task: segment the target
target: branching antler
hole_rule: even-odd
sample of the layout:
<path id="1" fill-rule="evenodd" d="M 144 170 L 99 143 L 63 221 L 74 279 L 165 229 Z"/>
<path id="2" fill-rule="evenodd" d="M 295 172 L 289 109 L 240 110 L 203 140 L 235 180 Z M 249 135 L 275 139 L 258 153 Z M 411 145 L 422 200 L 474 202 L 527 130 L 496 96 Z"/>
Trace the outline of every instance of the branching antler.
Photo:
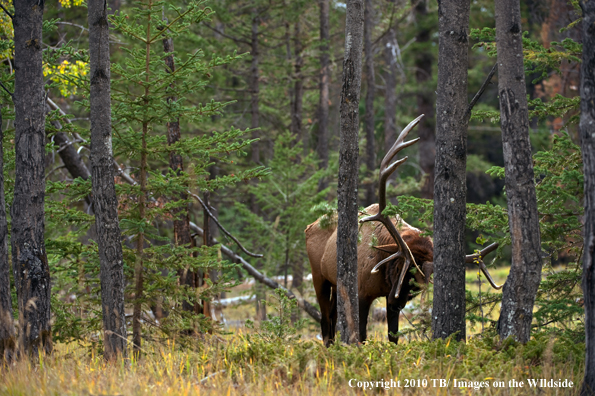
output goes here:
<path id="1" fill-rule="evenodd" d="M 377 272 L 380 266 L 398 257 L 402 256 L 406 259 L 398 281 L 395 298 L 399 296 L 405 275 L 412 264 L 416 266 L 421 273 L 421 271 L 415 262 L 415 260 L 409 248 L 390 219 L 382 213 L 386 207 L 386 183 L 389 177 L 396 169 L 409 158 L 407 157 L 397 160 L 391 164 L 390 163 L 397 153 L 404 149 L 416 143 L 420 138 L 405 142 L 404 140 L 408 134 L 419 122 L 424 115 L 423 114 L 408 124 L 406 128 L 402 131 L 394 144 L 385 156 L 381 163 L 380 170 L 379 197 L 379 209 L 377 214 L 363 218 L 358 222 L 362 223 L 370 221 L 378 221 L 384 225 L 400 248 L 400 251 L 379 262 L 373 269 L 372 272 Z"/>
<path id="2" fill-rule="evenodd" d="M 498 286 L 490 275 L 486 266 L 482 259 L 487 255 L 498 248 L 498 243 L 494 243 L 481 250 L 479 253 L 468 255 L 466 257 L 465 263 L 473 263 L 477 264 L 486 277 L 488 281 L 494 289 L 500 290 L 503 285 Z"/>

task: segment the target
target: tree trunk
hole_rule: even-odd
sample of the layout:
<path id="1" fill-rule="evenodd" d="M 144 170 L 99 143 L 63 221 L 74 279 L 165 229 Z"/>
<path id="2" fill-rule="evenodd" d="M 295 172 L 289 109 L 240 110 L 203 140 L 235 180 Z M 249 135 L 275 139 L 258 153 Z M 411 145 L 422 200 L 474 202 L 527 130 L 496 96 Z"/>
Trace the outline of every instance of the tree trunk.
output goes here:
<path id="1" fill-rule="evenodd" d="M 250 76 L 251 106 L 251 128 L 255 129 L 259 127 L 259 63 L 258 28 L 260 20 L 258 10 L 254 8 L 253 12 L 251 38 L 251 53 L 252 59 L 251 63 Z M 256 320 L 266 320 L 266 304 L 263 302 L 266 297 L 264 289 L 261 285 L 255 284 L 256 304 Z M 259 152 L 260 142 L 254 142 L 251 146 L 252 150 L 251 157 L 253 164 L 260 164 L 260 156 Z M 256 198 L 252 193 L 250 197 L 251 205 L 251 211 L 258 214 L 259 210 Z M 259 131 L 252 131 L 252 138 L 259 138 Z"/>
<path id="2" fill-rule="evenodd" d="M 396 139 L 396 97 L 397 75 L 397 60 L 396 53 L 397 49 L 396 34 L 394 27 L 390 27 L 387 33 L 384 54 L 386 66 L 384 75 L 385 85 L 385 107 L 384 130 L 384 148 L 386 153 L 392 147 Z"/>
<path id="3" fill-rule="evenodd" d="M 15 134 L 16 166 L 13 204 L 11 209 L 12 227 L 11 239 L 14 276 L 18 298 L 19 315 L 19 346 L 22 352 L 35 356 L 42 350 L 48 353 L 52 351 L 50 298 L 51 288 L 49 269 L 44 241 L 45 151 L 45 97 L 42 67 L 42 24 L 44 3 L 36 0 L 22 0 L 14 3 L 15 11 L 13 20 L 15 53 L 15 90 L 14 94 L 15 116 Z"/>
<path id="4" fill-rule="evenodd" d="M 134 273 L 135 279 L 135 301 L 133 307 L 133 352 L 136 357 L 140 357 L 142 340 L 142 327 L 141 322 L 142 302 L 144 291 L 144 278 L 143 274 L 144 270 L 144 232 L 140 231 L 137 235 L 136 258 Z M 149 124 L 146 113 L 142 124 L 141 145 L 140 176 L 139 174 L 140 193 L 138 197 L 139 217 L 141 221 L 146 222 L 146 206 L 148 169 L 147 148 L 147 137 Z M 147 106 L 150 93 L 149 83 L 150 79 L 150 67 L 151 25 L 151 15 L 149 12 L 146 32 L 145 49 L 146 54 L 145 67 L 145 81 L 144 85 L 145 95 L 145 106 Z M 150 9 L 153 1 L 149 0 L 148 7 Z"/>
<path id="5" fill-rule="evenodd" d="M 105 358 L 111 361 L 119 355 L 126 357 L 127 338 L 124 304 L 124 291 L 125 283 L 123 270 L 124 266 L 118 215 L 118 201 L 115 191 L 112 149 L 110 79 L 109 33 L 106 2 L 101 0 L 88 0 L 88 12 L 91 78 L 90 96 L 91 151 L 93 205 L 96 219 L 97 237 L 100 265 L 101 290 L 104 336 Z"/>
<path id="6" fill-rule="evenodd" d="M 294 108 L 292 112 L 293 116 L 292 120 L 293 132 L 302 142 L 304 156 L 307 155 L 308 149 L 308 141 L 307 136 L 304 132 L 302 124 L 303 94 L 304 91 L 303 86 L 303 76 L 301 71 L 303 64 L 302 52 L 303 50 L 300 37 L 301 31 L 299 19 L 295 25 L 295 35 L 294 39 L 295 57 L 295 66 L 294 87 L 293 91 L 295 96 L 293 102 Z"/>
<path id="7" fill-rule="evenodd" d="M 434 302 L 432 315 L 433 338 L 445 338 L 455 333 L 457 340 L 466 340 L 465 313 L 465 245 L 466 189 L 466 154 L 468 118 L 466 114 L 468 104 L 467 99 L 468 37 L 470 4 L 468 0 L 442 0 L 439 4 L 439 48 L 436 144 L 437 152 L 435 168 L 436 172 L 434 188 Z"/>
<path id="8" fill-rule="evenodd" d="M 429 42 L 431 33 L 430 29 L 427 25 L 427 18 L 428 20 L 426 1 L 422 0 L 417 2 L 414 9 L 415 15 L 419 28 L 416 38 L 416 42 L 420 48 L 415 54 L 416 80 L 418 93 L 417 96 L 418 112 L 425 115 L 418 126 L 418 133 L 420 138 L 419 145 L 419 163 L 425 175 L 426 179 L 421 192 L 422 198 L 433 199 L 434 193 L 434 172 L 436 149 L 435 150 L 434 113 L 434 89 L 427 84 L 432 78 L 432 55 Z"/>
<path id="9" fill-rule="evenodd" d="M 190 232 L 189 223 L 190 221 L 188 209 L 188 204 L 184 207 L 179 207 L 172 210 L 175 242 L 176 246 L 183 246 L 192 247 L 193 243 Z M 163 39 L 164 52 L 169 55 L 165 56 L 166 72 L 171 73 L 175 72 L 174 53 L 173 39 L 171 37 Z M 169 147 L 170 146 L 181 140 L 179 117 L 175 119 L 167 122 L 167 139 Z M 179 176 L 184 169 L 182 156 L 178 153 L 170 150 L 169 157 L 169 167 Z M 194 289 L 197 286 L 195 280 L 195 274 L 187 269 L 178 272 L 179 278 L 180 286 L 187 286 Z M 195 309 L 195 304 L 185 300 L 182 303 L 182 310 L 193 312 Z M 173 201 L 185 200 L 189 197 L 184 192 L 172 197 Z M 177 97 L 171 96 L 166 99 L 168 103 L 177 102 Z M 167 24 L 167 19 L 164 18 L 164 23 Z"/>
<path id="10" fill-rule="evenodd" d="M 358 226 L 358 149 L 359 107 L 361 83 L 363 29 L 364 11 L 364 0 L 348 0 L 346 8 L 346 36 L 343 70 L 340 112 L 340 147 L 338 187 L 337 265 L 337 328 L 341 333 L 341 338 L 343 342 L 351 344 L 359 342 L 359 316 L 357 258 Z"/>
<path id="11" fill-rule="evenodd" d="M 542 264 L 539 225 L 529 131 L 528 109 L 523 61 L 522 37 L 520 5 L 518 0 L 498 0 L 496 4 L 496 29 L 498 73 L 498 85 L 505 170 L 505 179 L 512 250 L 512 260 L 510 272 L 503 289 L 502 305 L 498 325 L 501 340 L 511 336 L 525 344 L 530 338 L 534 301 L 541 278 L 541 270 Z"/>
<path id="12" fill-rule="evenodd" d="M 10 287 L 10 270 L 8 246 L 8 232 L 4 186 L 3 161 L 3 143 L 2 118 L 0 112 L 0 361 L 11 362 L 14 356 L 15 346 L 15 333 L 13 317 L 11 292 Z"/>
<path id="13" fill-rule="evenodd" d="M 252 56 L 250 72 L 251 111 L 251 129 L 259 128 L 259 60 L 258 37 L 258 29 L 259 23 L 258 10 L 254 9 L 253 12 L 251 39 L 251 56 Z M 260 164 L 260 159 L 259 150 L 260 142 L 254 142 L 251 146 L 252 152 L 251 157 L 253 164 Z M 259 131 L 252 131 L 252 138 L 255 139 L 259 138 Z"/>
<path id="14" fill-rule="evenodd" d="M 320 99 L 318 113 L 318 134 L 317 151 L 319 159 L 319 165 L 320 169 L 327 169 L 329 160 L 328 151 L 329 132 L 328 131 L 329 105 L 330 63 L 329 49 L 330 39 L 329 14 L 329 4 L 330 0 L 319 0 L 320 12 L 320 82 L 319 86 L 320 90 Z M 318 191 L 323 190 L 328 187 L 328 180 L 324 176 L 319 182 Z"/>
<path id="15" fill-rule="evenodd" d="M 368 181 L 365 185 L 365 193 L 364 206 L 368 206 L 377 202 L 376 193 L 376 184 L 373 180 L 373 175 L 376 161 L 375 154 L 374 102 L 375 94 L 375 79 L 374 62 L 372 40 L 372 33 L 374 26 L 374 12 L 372 0 L 365 0 L 364 39 L 365 65 L 364 67 L 366 79 L 366 94 L 365 103 L 364 130 L 366 138 L 366 177 Z"/>
<path id="16" fill-rule="evenodd" d="M 586 343 L 585 376 L 581 391 L 581 395 L 585 396 L 595 394 L 595 32 L 592 28 L 595 24 L 595 1 L 581 1 L 581 7 L 583 11 L 583 56 L 581 68 L 581 111 L 580 130 L 584 170 L 585 222 L 584 235 L 583 272 L 583 285 L 585 316 L 585 333 Z"/>

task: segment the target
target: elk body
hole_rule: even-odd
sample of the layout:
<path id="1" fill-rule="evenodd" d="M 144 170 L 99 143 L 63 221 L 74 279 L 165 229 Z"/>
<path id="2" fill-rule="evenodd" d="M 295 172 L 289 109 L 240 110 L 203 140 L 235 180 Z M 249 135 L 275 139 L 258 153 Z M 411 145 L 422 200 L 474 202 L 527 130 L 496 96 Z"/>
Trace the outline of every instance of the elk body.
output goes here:
<path id="1" fill-rule="evenodd" d="M 409 132 L 421 119 L 422 115 L 410 123 L 401 133 L 394 145 L 385 156 L 380 168 L 379 203 L 369 206 L 362 213 L 360 232 L 361 239 L 358 245 L 358 285 L 360 341 L 365 341 L 368 314 L 372 302 L 379 297 L 386 297 L 389 340 L 396 343 L 399 339 L 394 335 L 398 332 L 400 312 L 422 285 L 428 283 L 433 270 L 433 241 L 428 237 L 424 237 L 419 229 L 413 227 L 398 217 L 391 219 L 381 213 L 386 208 L 386 180 L 407 157 L 390 163 L 399 151 L 415 143 L 418 139 L 406 142 L 404 140 Z M 314 286 L 321 311 L 321 333 L 326 346 L 333 343 L 337 318 L 337 297 L 336 293 L 337 277 L 337 226 L 336 221 L 325 222 L 331 224 L 326 226 L 320 218 L 305 229 L 307 251 L 311 267 Z M 478 254 L 466 256 L 466 262 L 478 264 L 493 287 L 498 288 L 493 281 L 481 259 L 498 246 L 494 243 Z"/>

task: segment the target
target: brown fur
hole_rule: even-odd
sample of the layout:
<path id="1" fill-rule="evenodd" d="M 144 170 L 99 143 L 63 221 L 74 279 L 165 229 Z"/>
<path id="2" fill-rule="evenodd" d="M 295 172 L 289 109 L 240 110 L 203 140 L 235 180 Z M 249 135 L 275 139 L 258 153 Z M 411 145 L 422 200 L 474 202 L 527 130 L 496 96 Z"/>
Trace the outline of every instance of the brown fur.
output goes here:
<path id="1" fill-rule="evenodd" d="M 358 245 L 358 291 L 360 303 L 360 336 L 361 340 L 365 339 L 365 328 L 370 304 L 378 297 L 387 296 L 389 305 L 396 310 L 400 310 L 410 298 L 409 293 L 419 288 L 409 283 L 413 277 L 418 285 L 428 282 L 419 271 L 410 271 L 406 274 L 400 298 L 397 301 L 394 297 L 394 291 L 403 263 L 403 259 L 398 259 L 382 266 L 378 273 L 372 274 L 371 270 L 377 263 L 390 255 L 391 253 L 374 249 L 372 243 L 377 246 L 384 245 L 393 245 L 395 253 L 398 248 L 386 228 L 378 223 L 365 223 L 360 227 L 361 241 Z M 307 250 L 312 270 L 313 281 L 323 318 L 321 325 L 324 340 L 327 345 L 331 342 L 334 336 L 334 328 L 336 312 L 336 225 L 323 229 L 317 220 L 305 229 Z M 433 261 L 433 244 L 430 238 L 420 236 L 421 231 L 396 218 L 393 222 L 411 251 L 420 269 L 423 263 Z M 365 214 L 372 215 L 378 213 L 378 205 L 374 204 L 365 209 Z"/>

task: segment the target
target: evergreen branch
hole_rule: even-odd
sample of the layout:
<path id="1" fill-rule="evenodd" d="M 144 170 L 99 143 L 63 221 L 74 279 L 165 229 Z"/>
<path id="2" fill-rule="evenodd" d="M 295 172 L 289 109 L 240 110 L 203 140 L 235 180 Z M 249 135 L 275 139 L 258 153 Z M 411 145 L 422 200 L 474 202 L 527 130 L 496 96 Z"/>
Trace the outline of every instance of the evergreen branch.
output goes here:
<path id="1" fill-rule="evenodd" d="M 14 99 L 13 95 L 2 82 L 0 82 L 0 86 L 10 95 L 10 97 Z"/>
<path id="2" fill-rule="evenodd" d="M 126 28 L 124 25 L 122 25 L 118 27 L 122 32 L 123 33 L 129 34 L 131 36 L 141 41 L 146 44 L 148 44 L 147 43 L 146 39 L 139 36 L 131 30 Z"/>
<path id="3" fill-rule="evenodd" d="M 190 8 L 185 12 L 181 14 L 178 13 L 178 16 L 170 22 L 165 26 L 161 28 L 159 32 L 157 34 L 150 38 L 149 43 L 150 44 L 151 44 L 168 30 L 179 20 L 181 19 L 188 14 L 193 11 L 193 8 Z M 206 13 L 204 9 L 202 9 L 200 14 L 196 17 L 196 20 Z"/>
<path id="4" fill-rule="evenodd" d="M 497 69 L 497 63 L 495 63 L 482 85 L 471 101 L 469 105 L 465 114 L 465 118 L 469 118 L 472 110 L 484 92 L 491 80 Z"/>
<path id="5" fill-rule="evenodd" d="M 234 241 L 243 252 L 250 256 L 258 258 L 264 257 L 262 254 L 256 254 L 249 251 L 239 242 L 239 240 L 232 235 L 225 229 L 214 215 L 210 211 L 208 207 L 202 200 L 198 195 L 192 193 L 192 192 L 188 191 L 188 194 L 195 198 L 203 207 L 205 211 L 214 221 L 223 233 Z"/>
<path id="6" fill-rule="evenodd" d="M 14 17 L 0 2 L 0 6 L 8 16 L 12 19 L 14 19 Z"/>

